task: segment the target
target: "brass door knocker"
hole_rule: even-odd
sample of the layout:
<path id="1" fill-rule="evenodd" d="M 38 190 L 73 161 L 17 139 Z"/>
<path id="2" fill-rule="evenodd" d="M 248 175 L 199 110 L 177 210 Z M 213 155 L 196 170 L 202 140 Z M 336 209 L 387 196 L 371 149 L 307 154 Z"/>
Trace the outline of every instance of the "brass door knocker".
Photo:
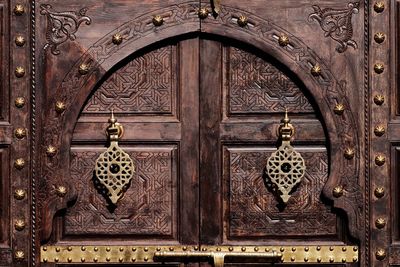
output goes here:
<path id="1" fill-rule="evenodd" d="M 280 197 L 283 202 L 287 203 L 290 197 L 290 193 L 296 185 L 300 183 L 305 173 L 306 168 L 304 160 L 300 153 L 294 150 L 290 143 L 290 141 L 296 131 L 291 123 L 286 110 L 284 119 L 281 120 L 281 124 L 279 128 L 279 136 L 282 142 L 281 146 L 268 158 L 266 166 L 267 184 L 271 183 L 274 188 L 281 193 Z"/>
<path id="2" fill-rule="evenodd" d="M 123 133 L 122 125 L 118 123 L 114 116 L 113 111 L 109 120 L 110 125 L 108 126 L 106 131 L 110 142 L 109 146 L 106 151 L 101 154 L 96 160 L 95 173 L 96 177 L 99 181 L 108 191 L 107 195 L 112 203 L 115 205 L 125 192 L 129 185 L 135 171 L 135 167 L 133 162 L 129 155 L 118 146 L 118 141 Z"/>

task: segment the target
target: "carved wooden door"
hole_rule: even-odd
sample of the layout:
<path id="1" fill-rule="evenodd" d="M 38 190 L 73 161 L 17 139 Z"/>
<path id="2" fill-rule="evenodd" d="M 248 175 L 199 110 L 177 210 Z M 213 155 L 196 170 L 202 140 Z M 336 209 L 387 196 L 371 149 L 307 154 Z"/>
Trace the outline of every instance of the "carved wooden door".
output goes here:
<path id="1" fill-rule="evenodd" d="M 400 266 L 398 188 L 398 137 L 397 57 L 398 1 L 276 1 L 198 0 L 94 1 L 0 0 L 2 66 L 11 66 L 0 71 L 0 170 L 0 266 L 140 266 L 149 265 L 186 266 L 360 266 Z"/>

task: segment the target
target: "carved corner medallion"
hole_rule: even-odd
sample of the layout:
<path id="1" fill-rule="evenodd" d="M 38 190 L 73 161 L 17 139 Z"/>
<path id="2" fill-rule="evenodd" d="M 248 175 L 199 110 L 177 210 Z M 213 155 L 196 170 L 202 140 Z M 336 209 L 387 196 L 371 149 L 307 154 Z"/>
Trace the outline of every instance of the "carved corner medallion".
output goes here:
<path id="1" fill-rule="evenodd" d="M 50 48 L 52 54 L 57 55 L 61 53 L 57 47 L 68 40 L 74 41 L 76 38 L 75 34 L 78 30 L 80 26 L 84 21 L 86 25 L 91 25 L 91 17 L 86 16 L 87 8 L 83 8 L 78 11 L 80 12 L 70 11 L 64 11 L 62 12 L 52 11 L 53 7 L 48 4 L 41 4 L 40 7 L 40 14 L 45 15 L 47 19 L 46 40 L 47 42 L 44 47 L 45 50 Z"/>
<path id="2" fill-rule="evenodd" d="M 353 39 L 353 33 L 352 18 L 353 14 L 357 14 L 359 11 L 359 2 L 349 2 L 347 8 L 341 9 L 326 8 L 322 9 L 317 5 L 313 5 L 314 12 L 309 15 L 308 19 L 311 23 L 311 21 L 317 21 L 324 32 L 325 37 L 329 37 L 335 41 L 340 44 L 336 47 L 336 52 L 342 53 L 346 51 L 349 45 L 355 49 L 357 49 L 358 45 Z"/>

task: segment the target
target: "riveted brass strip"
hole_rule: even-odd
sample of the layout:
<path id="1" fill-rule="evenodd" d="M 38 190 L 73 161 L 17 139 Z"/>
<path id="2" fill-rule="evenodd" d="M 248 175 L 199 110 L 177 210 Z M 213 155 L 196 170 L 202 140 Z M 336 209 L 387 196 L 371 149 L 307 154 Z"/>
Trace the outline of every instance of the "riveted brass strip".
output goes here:
<path id="1" fill-rule="evenodd" d="M 279 259 L 279 261 L 286 263 L 331 263 L 358 262 L 359 256 L 359 250 L 357 246 L 248 246 L 203 246 L 199 247 L 195 246 L 105 246 L 101 245 L 97 246 L 88 245 L 80 246 L 61 246 L 42 246 L 40 252 L 40 262 L 77 263 L 139 263 L 168 262 L 172 260 L 175 262 L 183 261 L 190 262 L 212 261 L 215 255 L 221 256 L 225 259 L 225 263 L 230 262 L 269 262 L 274 259 Z"/>

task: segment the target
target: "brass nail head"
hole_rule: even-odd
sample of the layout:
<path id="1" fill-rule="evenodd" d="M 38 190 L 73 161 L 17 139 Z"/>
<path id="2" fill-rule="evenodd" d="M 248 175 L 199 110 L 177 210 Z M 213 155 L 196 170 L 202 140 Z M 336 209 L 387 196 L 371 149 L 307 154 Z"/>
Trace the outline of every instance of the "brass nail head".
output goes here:
<path id="1" fill-rule="evenodd" d="M 284 47 L 288 45 L 289 43 L 289 37 L 287 35 L 283 34 L 281 34 L 278 39 L 278 42 L 280 46 Z"/>
<path id="2" fill-rule="evenodd" d="M 24 260 L 25 256 L 24 252 L 21 250 L 17 250 L 14 254 L 14 256 L 17 261 L 21 261 Z"/>
<path id="3" fill-rule="evenodd" d="M 382 13 L 384 11 L 385 7 L 385 5 L 383 1 L 379 1 L 375 3 L 374 6 L 374 11 L 377 13 Z"/>
<path id="4" fill-rule="evenodd" d="M 355 150 L 352 148 L 346 148 L 344 152 L 344 157 L 349 160 L 353 159 L 355 155 Z"/>
<path id="5" fill-rule="evenodd" d="M 375 221 L 375 226 L 379 229 L 383 229 L 381 228 L 385 227 L 386 223 L 386 220 L 385 219 L 380 217 L 381 218 L 377 218 Z"/>
<path id="6" fill-rule="evenodd" d="M 60 197 L 64 197 L 66 195 L 67 191 L 66 187 L 64 186 L 58 186 L 56 189 L 56 194 Z M 82 247 L 82 251 L 86 250 L 85 249 L 85 247 Z"/>
<path id="7" fill-rule="evenodd" d="M 26 191 L 22 189 L 16 189 L 14 193 L 14 198 L 18 200 L 20 200 L 24 199 L 26 195 Z"/>
<path id="8" fill-rule="evenodd" d="M 375 73 L 380 74 L 384 72 L 384 67 L 383 63 L 375 63 L 374 65 L 374 69 Z"/>
<path id="9" fill-rule="evenodd" d="M 379 137 L 383 135 L 384 135 L 385 131 L 385 127 L 382 125 L 377 125 L 374 129 L 374 134 Z"/>
<path id="10" fill-rule="evenodd" d="M 23 36 L 19 35 L 17 36 L 16 36 L 14 40 L 16 45 L 20 47 L 24 46 L 24 45 L 26 42 L 25 38 Z"/>
<path id="11" fill-rule="evenodd" d="M 246 16 L 241 15 L 237 20 L 237 22 L 240 27 L 244 27 L 247 26 L 248 22 L 248 20 Z"/>
<path id="12" fill-rule="evenodd" d="M 14 14 L 18 16 L 22 16 L 20 15 L 24 14 L 25 10 L 24 6 L 21 4 L 16 4 L 14 8 Z"/>
<path id="13" fill-rule="evenodd" d="M 157 27 L 162 25 L 164 22 L 164 20 L 162 16 L 158 15 L 154 16 L 152 20 L 153 24 Z"/>
<path id="14" fill-rule="evenodd" d="M 342 186 L 336 186 L 335 188 L 334 186 L 333 192 L 333 196 L 337 198 L 341 197 L 343 195 L 343 191 L 344 191 Z"/>
<path id="15" fill-rule="evenodd" d="M 335 105 L 334 110 L 335 114 L 340 115 L 342 115 L 344 112 L 345 108 L 343 104 L 339 103 Z"/>
<path id="16" fill-rule="evenodd" d="M 15 137 L 18 139 L 22 139 L 26 137 L 27 133 L 26 129 L 24 128 L 18 127 L 20 128 L 16 128 L 14 132 Z"/>
<path id="17" fill-rule="evenodd" d="M 118 45 L 122 43 L 123 39 L 122 35 L 118 33 L 114 34 L 112 38 L 112 42 L 116 45 Z"/>
<path id="18" fill-rule="evenodd" d="M 64 112 L 66 108 L 65 104 L 63 102 L 59 101 L 58 100 L 55 104 L 55 108 L 56 112 L 60 114 Z"/>
<path id="19" fill-rule="evenodd" d="M 24 76 L 25 74 L 25 69 L 23 67 L 19 66 L 17 68 L 16 66 L 15 72 L 15 76 L 18 78 L 20 78 Z"/>
<path id="20" fill-rule="evenodd" d="M 381 105 L 384 103 L 385 99 L 385 97 L 383 95 L 379 94 L 378 94 L 374 96 L 374 102 L 375 104 L 380 106 Z"/>
<path id="21" fill-rule="evenodd" d="M 375 187 L 374 193 L 377 198 L 381 198 L 383 197 L 385 193 L 385 189 L 382 187 L 377 187 L 376 189 Z"/>
<path id="22" fill-rule="evenodd" d="M 311 69 L 311 74 L 316 77 L 320 75 L 321 73 L 321 68 L 319 64 L 315 64 Z"/>
<path id="23" fill-rule="evenodd" d="M 25 98 L 23 97 L 17 97 L 15 100 L 15 106 L 18 108 L 22 108 L 25 104 Z"/>
<path id="24" fill-rule="evenodd" d="M 83 63 L 79 66 L 78 70 L 81 75 L 86 75 L 89 71 L 89 65 L 84 63 Z"/>
<path id="25" fill-rule="evenodd" d="M 379 44 L 383 43 L 385 41 L 386 35 L 384 33 L 380 32 L 376 33 L 375 32 L 374 38 L 375 42 Z"/>
<path id="26" fill-rule="evenodd" d="M 209 15 L 209 10 L 206 8 L 201 8 L 200 10 L 199 8 L 198 15 L 200 19 L 206 19 Z"/>
<path id="27" fill-rule="evenodd" d="M 381 261 L 385 259 L 386 255 L 386 251 L 385 250 L 381 248 L 382 249 L 378 249 L 375 254 L 376 258 L 376 259 Z"/>
<path id="28" fill-rule="evenodd" d="M 25 227 L 26 226 L 25 221 L 21 219 L 17 219 L 16 221 L 15 219 L 14 228 L 18 231 L 22 231 Z"/>
<path id="29" fill-rule="evenodd" d="M 54 157 L 56 155 L 57 151 L 57 150 L 54 146 L 50 145 L 48 147 L 47 145 L 46 152 L 47 156 L 50 157 Z"/>
<path id="30" fill-rule="evenodd" d="M 23 158 L 19 158 L 15 160 L 14 165 L 16 169 L 20 170 L 24 168 L 25 164 L 25 160 Z"/>
<path id="31" fill-rule="evenodd" d="M 377 155 L 375 158 L 375 164 L 378 166 L 382 166 L 384 165 L 386 160 L 385 156 L 381 155 Z"/>

